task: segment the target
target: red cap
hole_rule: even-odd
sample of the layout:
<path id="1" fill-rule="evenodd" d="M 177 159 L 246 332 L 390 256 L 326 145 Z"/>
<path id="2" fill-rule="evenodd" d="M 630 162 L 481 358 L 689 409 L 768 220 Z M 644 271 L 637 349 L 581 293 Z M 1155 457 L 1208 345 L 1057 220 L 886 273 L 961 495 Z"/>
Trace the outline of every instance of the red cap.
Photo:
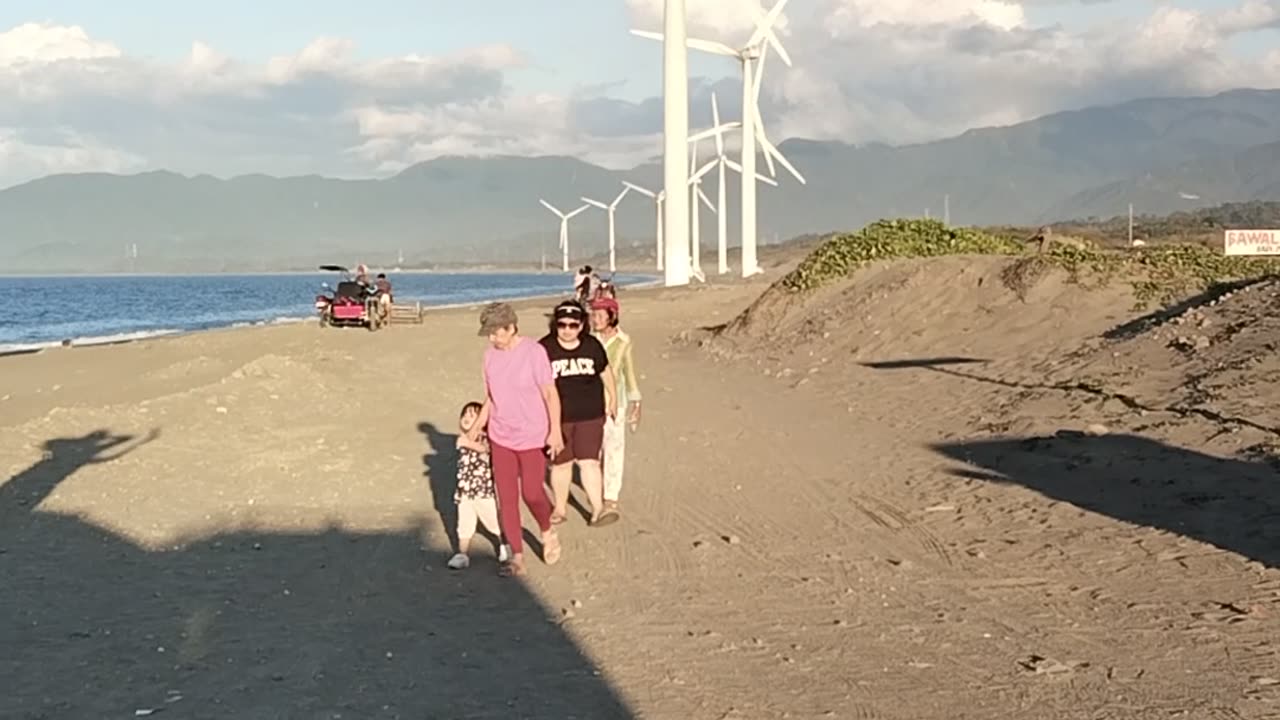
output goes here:
<path id="1" fill-rule="evenodd" d="M 609 311 L 615 315 L 619 314 L 620 308 L 616 299 L 607 297 L 601 297 L 593 300 L 591 306 L 593 310 L 599 309 Z"/>

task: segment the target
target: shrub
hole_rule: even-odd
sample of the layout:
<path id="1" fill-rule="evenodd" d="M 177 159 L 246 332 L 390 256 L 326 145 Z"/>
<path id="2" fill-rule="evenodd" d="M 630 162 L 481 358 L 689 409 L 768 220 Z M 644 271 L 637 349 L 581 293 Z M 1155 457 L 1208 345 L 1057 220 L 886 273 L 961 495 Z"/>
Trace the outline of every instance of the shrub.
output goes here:
<path id="1" fill-rule="evenodd" d="M 1110 250 L 1061 244 L 1052 246 L 1044 254 L 1023 257 L 1002 273 L 1003 282 L 1021 296 L 1054 266 L 1067 272 L 1073 283 L 1102 285 L 1121 275 L 1130 281 L 1139 307 L 1154 301 L 1167 303 L 1188 292 L 1196 292 L 1221 282 L 1280 274 L 1280 258 L 1225 256 L 1217 249 L 1195 244 L 1174 244 Z M 957 255 L 1023 255 L 1027 244 L 1013 237 L 967 228 L 952 228 L 936 220 L 916 219 L 879 220 L 854 233 L 833 236 L 814 251 L 780 281 L 781 286 L 792 293 L 810 291 L 847 277 L 872 261 Z"/>
<path id="2" fill-rule="evenodd" d="M 996 255 L 1012 255 L 1021 252 L 1022 244 L 1011 238 L 997 236 L 973 229 L 948 227 L 939 221 L 919 219 L 903 220 L 879 220 L 854 233 L 833 236 L 815 250 L 781 281 L 784 287 L 794 292 L 812 290 L 845 277 L 872 261 L 888 259 L 973 254 Z"/>

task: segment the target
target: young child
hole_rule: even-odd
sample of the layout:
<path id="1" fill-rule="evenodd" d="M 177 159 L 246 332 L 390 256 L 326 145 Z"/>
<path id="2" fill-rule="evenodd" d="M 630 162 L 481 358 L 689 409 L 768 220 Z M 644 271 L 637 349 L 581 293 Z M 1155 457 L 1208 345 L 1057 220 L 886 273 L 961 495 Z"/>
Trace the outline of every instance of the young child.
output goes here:
<path id="1" fill-rule="evenodd" d="M 450 569 L 463 569 L 469 566 L 469 546 L 476 529 L 478 519 L 491 534 L 501 538 L 494 484 L 487 440 L 483 432 L 475 442 L 468 439 L 468 434 L 477 420 L 482 407 L 480 403 L 472 401 L 463 406 L 460 416 L 460 432 L 457 444 L 458 455 L 457 478 L 454 500 L 457 506 L 457 526 L 458 552 L 447 562 Z M 499 551 L 499 560 L 504 563 L 509 555 L 509 546 L 502 541 Z"/>

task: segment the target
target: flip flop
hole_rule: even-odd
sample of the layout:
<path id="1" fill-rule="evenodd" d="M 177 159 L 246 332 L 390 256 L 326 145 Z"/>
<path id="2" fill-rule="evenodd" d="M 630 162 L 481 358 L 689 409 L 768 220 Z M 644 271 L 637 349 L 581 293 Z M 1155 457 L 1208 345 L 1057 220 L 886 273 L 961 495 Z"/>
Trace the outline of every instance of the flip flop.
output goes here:
<path id="1" fill-rule="evenodd" d="M 544 540 L 543 557 L 545 564 L 550 565 L 556 564 L 560 559 L 562 552 L 561 544 L 558 535 L 552 534 L 550 537 Z"/>
<path id="2" fill-rule="evenodd" d="M 517 564 L 513 562 L 507 562 L 500 565 L 498 573 L 500 577 L 506 578 L 519 577 L 526 574 L 526 570 L 523 564 Z"/>
<path id="3" fill-rule="evenodd" d="M 554 525 L 564 524 L 567 516 L 556 513 L 553 513 L 550 517 L 550 522 Z"/>
<path id="4" fill-rule="evenodd" d="M 615 510 L 611 508 L 606 508 L 601 513 L 591 524 L 591 527 L 601 527 L 610 525 L 620 520 L 620 514 Z"/>

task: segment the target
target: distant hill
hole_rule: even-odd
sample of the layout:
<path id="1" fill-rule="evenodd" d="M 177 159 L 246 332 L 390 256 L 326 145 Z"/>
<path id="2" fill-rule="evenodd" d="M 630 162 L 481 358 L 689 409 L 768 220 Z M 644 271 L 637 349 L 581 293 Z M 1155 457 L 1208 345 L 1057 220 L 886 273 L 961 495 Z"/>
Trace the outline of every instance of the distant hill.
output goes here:
<path id="1" fill-rule="evenodd" d="M 1267 200 L 1280 199 L 1280 141 L 1254 146 L 1230 153 L 1211 153 L 1184 162 L 1172 168 L 1152 170 L 1138 177 L 1110 183 L 1075 194 L 1054 207 L 1048 214 L 1052 218 L 1079 217 L 1111 212 L 1132 202 L 1136 211 L 1152 214 L 1165 214 L 1216 206 L 1233 201 Z"/>
<path id="2" fill-rule="evenodd" d="M 10 271 L 124 270 L 127 247 L 138 245 L 137 270 L 249 270 L 305 266 L 326 262 L 394 264 L 401 250 L 407 263 L 536 262 L 544 251 L 551 266 L 558 264 L 557 219 L 537 202 L 540 196 L 566 210 L 579 206 L 580 195 L 609 199 L 624 179 L 654 188 L 661 180 L 661 167 L 653 162 L 621 173 L 567 157 L 450 157 L 425 162 L 382 180 L 339 180 L 314 176 L 279 178 L 257 175 L 222 180 L 207 176 L 187 177 L 163 171 L 127 176 L 88 174 L 52 176 L 0 191 L 0 262 Z M 1280 199 L 1280 90 L 1235 90 L 1210 97 L 1149 99 L 1056 114 L 1008 127 L 975 129 L 946 140 L 900 147 L 789 140 L 781 148 L 809 181 L 800 186 L 779 167 L 781 188 L 761 186 L 759 231 L 765 243 L 810 233 L 859 227 L 884 216 L 942 216 L 946 197 L 953 225 L 1031 224 L 1070 218 L 1109 217 L 1124 213 L 1130 201 L 1139 213 L 1157 214 L 1231 201 Z M 618 230 L 625 257 L 652 256 L 655 207 L 647 197 L 629 197 L 618 210 Z M 574 260 L 599 255 L 605 247 L 605 214 L 594 209 L 574 219 L 570 230 Z M 730 238 L 737 234 L 737 178 L 730 175 Z M 703 244 L 714 245 L 714 216 L 703 214 Z M 714 172 L 703 187 L 714 197 Z"/>

